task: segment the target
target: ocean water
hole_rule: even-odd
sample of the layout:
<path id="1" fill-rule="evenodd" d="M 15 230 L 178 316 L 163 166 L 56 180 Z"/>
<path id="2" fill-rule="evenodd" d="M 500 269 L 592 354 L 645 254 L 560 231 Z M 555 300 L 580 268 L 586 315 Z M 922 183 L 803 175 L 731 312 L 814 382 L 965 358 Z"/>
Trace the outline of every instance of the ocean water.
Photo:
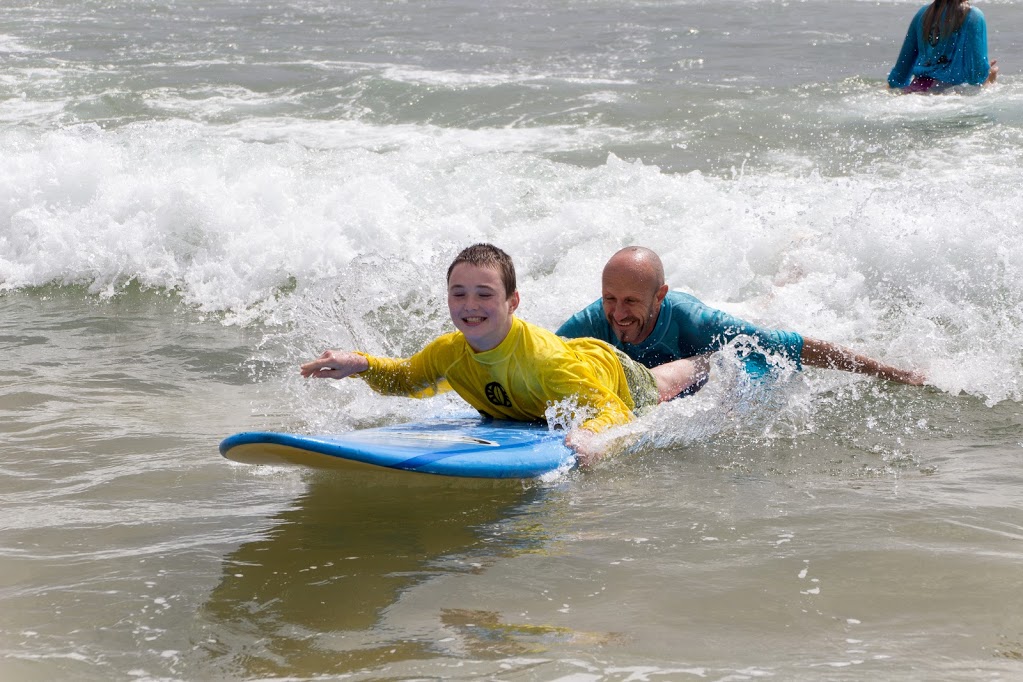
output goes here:
<path id="1" fill-rule="evenodd" d="M 6 1 L 0 12 L 0 680 L 498 679 L 503 680 L 1010 680 L 1023 678 L 1023 91 L 1023 4 L 978 1 L 988 20 L 990 51 L 1003 70 L 997 86 L 934 96 L 896 96 L 884 82 L 917 3 L 741 0 L 392 1 Z M 458 249 L 484 239 L 506 248 L 518 264 L 523 318 L 551 328 L 598 296 L 601 266 L 618 247 L 640 243 L 660 252 L 671 284 L 737 316 L 833 341 L 928 375 L 928 387 L 913 388 L 831 371 L 782 372 L 772 384 L 750 385 L 729 348 L 716 356 L 711 383 L 694 397 L 662 406 L 626 430 L 614 456 L 591 470 L 526 484 L 424 481 L 236 465 L 218 456 L 219 439 L 241 430 L 338 431 L 466 411 L 453 395 L 424 401 L 376 396 L 359 382 L 303 382 L 296 366 L 330 346 L 401 356 L 449 328 L 442 273 Z"/>

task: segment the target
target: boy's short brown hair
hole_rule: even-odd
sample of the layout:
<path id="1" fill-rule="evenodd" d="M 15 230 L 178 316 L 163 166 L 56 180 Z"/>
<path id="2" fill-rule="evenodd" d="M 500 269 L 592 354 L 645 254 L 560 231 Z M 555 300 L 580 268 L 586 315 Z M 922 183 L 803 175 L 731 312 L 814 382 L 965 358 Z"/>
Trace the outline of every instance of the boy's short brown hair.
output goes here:
<path id="1" fill-rule="evenodd" d="M 489 243 L 478 243 L 462 250 L 449 266 L 447 273 L 447 281 L 450 281 L 451 273 L 457 264 L 466 263 L 479 267 L 487 267 L 496 269 L 500 274 L 505 290 L 506 298 L 511 296 L 517 289 L 515 268 L 511 257 L 501 249 Z"/>

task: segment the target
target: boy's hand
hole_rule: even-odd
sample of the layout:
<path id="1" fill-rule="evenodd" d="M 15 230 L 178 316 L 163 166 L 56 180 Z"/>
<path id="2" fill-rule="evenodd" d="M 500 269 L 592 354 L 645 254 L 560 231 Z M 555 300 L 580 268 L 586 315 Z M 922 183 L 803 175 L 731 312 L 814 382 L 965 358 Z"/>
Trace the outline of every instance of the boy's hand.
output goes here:
<path id="1" fill-rule="evenodd" d="M 579 467 L 588 467 L 593 465 L 602 457 L 604 453 L 598 442 L 598 434 L 586 429 L 576 428 L 569 432 L 565 439 L 566 445 L 575 452 Z"/>
<path id="2" fill-rule="evenodd" d="M 367 370 L 369 366 L 368 360 L 363 356 L 355 353 L 342 351 L 326 350 L 318 359 L 301 365 L 300 370 L 302 376 L 308 378 L 331 378 L 340 379 Z"/>

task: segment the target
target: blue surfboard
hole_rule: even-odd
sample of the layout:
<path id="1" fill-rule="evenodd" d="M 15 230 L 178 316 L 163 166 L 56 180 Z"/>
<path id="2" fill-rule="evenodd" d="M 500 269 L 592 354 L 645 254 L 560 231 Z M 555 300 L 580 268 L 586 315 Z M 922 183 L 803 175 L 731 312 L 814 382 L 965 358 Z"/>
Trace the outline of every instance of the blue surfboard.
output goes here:
<path id="1" fill-rule="evenodd" d="M 317 467 L 381 470 L 385 469 L 448 476 L 478 478 L 532 478 L 561 469 L 568 469 L 575 465 L 574 453 L 564 444 L 564 431 L 551 431 L 544 425 L 465 418 L 401 424 L 353 431 L 337 435 L 303 435 L 274 432 L 243 432 L 228 437 L 220 443 L 220 453 L 229 460 L 251 464 L 283 465 L 290 464 Z"/>

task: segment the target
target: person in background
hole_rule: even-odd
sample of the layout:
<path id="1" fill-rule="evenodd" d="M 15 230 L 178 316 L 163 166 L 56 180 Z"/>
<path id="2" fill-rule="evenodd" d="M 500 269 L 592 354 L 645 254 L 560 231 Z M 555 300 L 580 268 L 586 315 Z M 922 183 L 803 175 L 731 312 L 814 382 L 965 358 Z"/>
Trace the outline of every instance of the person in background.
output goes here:
<path id="1" fill-rule="evenodd" d="M 995 59 L 988 63 L 987 27 L 983 13 L 964 0 L 934 0 L 931 4 L 920 8 L 912 19 L 897 60 L 888 77 L 889 87 L 907 92 L 937 92 L 950 86 L 963 84 L 982 85 L 996 81 L 998 70 Z"/>
<path id="2" fill-rule="evenodd" d="M 835 344 L 803 336 L 794 332 L 762 328 L 708 306 L 689 294 L 669 290 L 665 280 L 662 262 L 656 253 L 644 247 L 631 246 L 614 253 L 602 272 L 602 297 L 564 322 L 555 333 L 566 338 L 591 337 L 602 340 L 625 352 L 631 358 L 649 367 L 688 357 L 704 355 L 720 349 L 739 335 L 751 336 L 764 351 L 784 356 L 799 367 L 803 365 L 861 373 L 911 385 L 922 385 L 926 377 L 917 372 L 899 369 Z M 755 353 L 748 360 L 754 360 L 751 375 L 763 374 L 768 370 L 765 356 Z M 695 392 L 705 383 L 705 379 L 681 394 Z"/>

